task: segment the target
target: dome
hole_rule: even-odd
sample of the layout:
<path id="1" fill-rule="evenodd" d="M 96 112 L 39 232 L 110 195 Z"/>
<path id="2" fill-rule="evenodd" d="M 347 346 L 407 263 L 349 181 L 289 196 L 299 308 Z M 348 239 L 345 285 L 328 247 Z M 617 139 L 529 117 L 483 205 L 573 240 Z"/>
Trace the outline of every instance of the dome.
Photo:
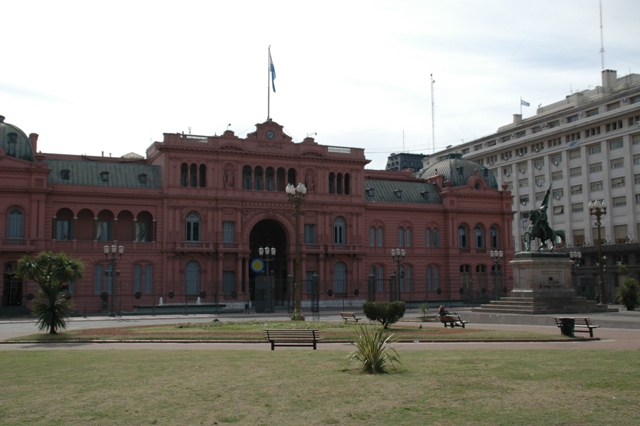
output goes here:
<path id="1" fill-rule="evenodd" d="M 4 122 L 4 116 L 0 116 L 0 148 L 2 148 L 7 156 L 13 157 L 25 160 L 32 161 L 34 160 L 33 148 L 29 139 L 22 130 L 15 126 Z"/>
<path id="2" fill-rule="evenodd" d="M 477 170 L 480 177 L 485 181 L 486 187 L 498 190 L 498 184 L 495 177 L 488 168 L 476 162 L 462 158 L 462 154 L 455 153 L 453 154 L 448 154 L 446 158 L 430 166 L 419 173 L 418 178 L 426 179 L 432 176 L 439 175 L 443 175 L 445 181 L 450 181 L 453 187 L 467 185 L 467 181 Z"/>

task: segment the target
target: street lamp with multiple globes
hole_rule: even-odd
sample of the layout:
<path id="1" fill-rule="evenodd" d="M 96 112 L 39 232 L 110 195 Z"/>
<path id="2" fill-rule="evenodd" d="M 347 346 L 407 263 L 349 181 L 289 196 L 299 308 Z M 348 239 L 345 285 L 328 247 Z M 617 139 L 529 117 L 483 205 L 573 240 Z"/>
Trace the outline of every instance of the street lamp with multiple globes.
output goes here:
<path id="1" fill-rule="evenodd" d="M 570 257 L 571 261 L 572 260 L 575 267 L 574 270 L 574 286 L 577 290 L 578 286 L 577 273 L 577 268 L 580 266 L 582 257 L 582 253 L 578 251 L 573 251 L 569 253 Z"/>
<path id="2" fill-rule="evenodd" d="M 268 247 L 262 248 L 264 247 L 260 247 L 259 250 L 259 255 L 261 259 L 265 262 L 266 270 L 265 268 L 266 275 L 268 278 L 270 274 L 269 263 L 275 259 L 276 252 L 276 248 L 274 247 L 270 248 Z"/>
<path id="3" fill-rule="evenodd" d="M 116 260 L 120 260 L 124 252 L 124 246 L 118 246 L 115 244 L 111 246 L 105 245 L 103 249 L 106 259 L 112 262 L 112 266 L 111 271 L 104 274 L 111 277 L 111 303 L 109 317 L 116 317 L 114 306 L 115 292 L 115 278 L 117 275 L 115 268 L 115 264 Z"/>
<path id="4" fill-rule="evenodd" d="M 503 258 L 503 251 L 491 250 L 490 252 L 490 256 L 492 260 L 495 264 L 494 273 L 493 272 L 494 278 L 494 298 L 498 299 L 497 298 L 500 293 L 498 286 L 498 281 L 500 280 L 501 266 L 500 268 Z"/>
<path id="5" fill-rule="evenodd" d="M 296 188 L 293 184 L 289 183 L 285 189 L 288 197 L 288 201 L 292 203 L 294 207 L 295 223 L 295 254 L 294 283 L 295 305 L 292 319 L 304 321 L 301 308 L 301 276 L 300 229 L 300 217 L 303 213 L 300 209 L 301 205 L 305 200 L 307 189 L 305 185 L 300 182 Z"/>
<path id="6" fill-rule="evenodd" d="M 604 200 L 591 200 L 588 204 L 590 215 L 595 216 L 596 220 L 595 224 L 597 228 L 598 248 L 599 284 L 600 300 L 600 304 L 606 304 L 605 292 L 604 271 L 604 262 L 602 254 L 601 222 L 601 216 L 606 215 L 606 206 Z"/>
<path id="7" fill-rule="evenodd" d="M 405 256 L 405 249 L 401 249 L 397 248 L 398 249 L 391 249 L 391 253 L 393 261 L 397 263 L 397 270 L 395 278 L 395 288 L 390 289 L 391 293 L 391 297 L 392 301 L 401 300 L 400 283 L 401 274 L 400 273 L 400 266 L 402 261 L 403 263 Z"/>

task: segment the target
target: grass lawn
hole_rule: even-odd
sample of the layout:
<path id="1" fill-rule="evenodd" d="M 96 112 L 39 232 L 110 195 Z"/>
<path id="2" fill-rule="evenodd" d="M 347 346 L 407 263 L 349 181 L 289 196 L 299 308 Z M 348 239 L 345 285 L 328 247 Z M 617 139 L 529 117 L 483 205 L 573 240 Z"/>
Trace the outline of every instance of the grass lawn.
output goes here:
<path id="1" fill-rule="evenodd" d="M 358 327 L 355 323 L 333 322 L 288 322 L 240 321 L 236 322 L 185 323 L 173 325 L 141 326 L 68 331 L 55 335 L 41 333 L 13 339 L 19 341 L 43 341 L 137 340 L 194 340 L 217 341 L 264 341 L 263 330 L 269 328 L 319 328 L 322 339 L 326 341 L 344 340 L 351 341 Z M 491 341 L 510 340 L 568 340 L 559 333 L 554 335 L 516 331 L 505 331 L 464 328 L 424 327 L 420 329 L 418 323 L 399 322 L 390 326 L 389 330 L 396 340 L 487 340 Z"/>
<path id="2" fill-rule="evenodd" d="M 305 349 L 266 351 L 150 350 L 37 350 L 0 352 L 0 422 L 4 425 L 225 425 L 489 425 L 637 425 L 640 418 L 640 357 L 638 351 L 470 351 L 403 350 L 400 354 L 402 364 L 389 374 L 372 376 L 359 373 L 357 366 L 345 363 L 346 351 L 316 351 Z"/>

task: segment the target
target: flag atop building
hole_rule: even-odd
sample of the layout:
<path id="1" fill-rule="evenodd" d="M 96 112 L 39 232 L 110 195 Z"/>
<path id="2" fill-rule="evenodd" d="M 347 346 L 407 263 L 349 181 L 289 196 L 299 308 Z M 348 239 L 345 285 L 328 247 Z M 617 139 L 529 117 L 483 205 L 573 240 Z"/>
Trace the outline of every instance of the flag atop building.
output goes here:
<path id="1" fill-rule="evenodd" d="M 273 63 L 270 51 L 270 46 L 269 48 L 269 71 L 271 75 L 271 79 L 272 87 L 273 91 L 276 92 L 274 80 L 275 80 L 276 76 L 275 68 Z"/>
<path id="2" fill-rule="evenodd" d="M 521 105 L 523 106 L 530 107 L 530 103 L 521 99 Z"/>

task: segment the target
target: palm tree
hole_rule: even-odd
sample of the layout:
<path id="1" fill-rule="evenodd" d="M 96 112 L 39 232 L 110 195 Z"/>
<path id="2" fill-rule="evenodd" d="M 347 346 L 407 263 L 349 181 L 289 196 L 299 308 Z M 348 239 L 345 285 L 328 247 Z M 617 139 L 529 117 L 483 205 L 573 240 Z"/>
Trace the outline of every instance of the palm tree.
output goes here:
<path id="1" fill-rule="evenodd" d="M 36 259 L 32 260 L 26 253 L 18 262 L 16 274 L 18 277 L 34 281 L 39 284 L 40 288 L 38 298 L 33 304 L 32 312 L 38 319 L 37 324 L 40 330 L 49 329 L 49 334 L 57 334 L 57 330 L 66 328 L 67 320 L 71 313 L 73 306 L 68 293 L 62 289 L 63 284 L 75 281 L 82 278 L 84 274 L 84 264 L 79 260 L 70 258 L 64 253 L 56 254 L 50 251 L 40 253 Z"/>

